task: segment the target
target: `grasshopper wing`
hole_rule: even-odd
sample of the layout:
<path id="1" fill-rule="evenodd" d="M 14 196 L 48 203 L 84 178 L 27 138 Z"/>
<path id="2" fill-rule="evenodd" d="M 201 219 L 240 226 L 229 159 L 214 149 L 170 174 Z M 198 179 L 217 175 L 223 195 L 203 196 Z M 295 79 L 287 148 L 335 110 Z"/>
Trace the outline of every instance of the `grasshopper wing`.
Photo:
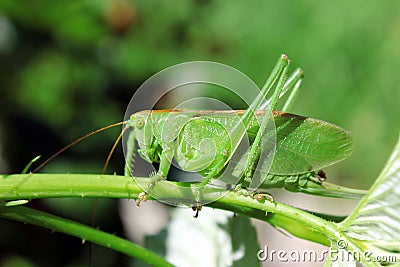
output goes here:
<path id="1" fill-rule="evenodd" d="M 319 120 L 282 112 L 274 112 L 274 117 L 276 128 L 276 149 L 272 165 L 269 172 L 276 175 L 293 175 L 321 169 L 347 158 L 353 152 L 353 146 L 351 137 L 349 132 L 335 125 Z"/>

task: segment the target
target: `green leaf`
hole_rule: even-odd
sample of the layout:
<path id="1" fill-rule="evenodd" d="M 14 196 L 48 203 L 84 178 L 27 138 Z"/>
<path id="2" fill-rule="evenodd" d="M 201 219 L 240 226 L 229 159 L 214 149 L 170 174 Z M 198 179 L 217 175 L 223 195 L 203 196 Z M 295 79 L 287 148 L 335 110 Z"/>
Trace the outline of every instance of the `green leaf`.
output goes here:
<path id="1" fill-rule="evenodd" d="M 232 266 L 235 267 L 260 266 L 260 262 L 256 256 L 259 249 L 260 248 L 258 243 L 256 230 L 251 221 L 248 217 L 240 216 L 236 216 L 231 218 L 228 222 L 228 232 L 231 237 L 233 255 L 243 255 L 241 258 L 234 261 Z"/>
<path id="2" fill-rule="evenodd" d="M 389 265 L 396 262 L 398 264 L 400 260 L 400 187 L 398 186 L 400 182 L 400 139 L 388 162 L 369 192 L 360 202 L 352 214 L 338 226 L 347 238 L 341 241 L 354 243 L 361 253 L 367 253 L 363 263 L 369 262 L 368 265 L 377 266 L 381 264 Z M 332 264 L 326 266 L 342 266 L 332 262 Z M 343 266 L 351 266 L 343 263 Z"/>
<path id="3" fill-rule="evenodd" d="M 400 139 L 396 147 L 382 172 L 372 187 L 370 191 L 359 204 L 354 211 L 342 224 L 346 229 L 347 234 L 353 238 L 368 241 L 364 244 L 371 248 L 375 248 L 382 252 L 395 253 L 400 260 L 400 189 L 399 185 L 400 181 Z"/>

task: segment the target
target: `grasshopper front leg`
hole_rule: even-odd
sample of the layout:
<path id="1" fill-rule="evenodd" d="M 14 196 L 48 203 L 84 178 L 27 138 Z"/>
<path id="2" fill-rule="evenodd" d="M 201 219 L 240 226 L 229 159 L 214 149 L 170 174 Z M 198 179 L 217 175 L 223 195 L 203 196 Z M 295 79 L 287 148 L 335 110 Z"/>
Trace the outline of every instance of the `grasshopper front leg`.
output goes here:
<path id="1" fill-rule="evenodd" d="M 150 111 L 145 111 L 134 114 L 131 119 L 135 121 L 135 134 L 139 144 L 140 149 L 138 151 L 142 158 L 146 159 L 149 162 L 159 162 L 159 167 L 156 173 L 150 176 L 150 182 L 146 189 L 139 196 L 139 200 L 135 203 L 139 206 L 141 202 L 143 202 L 147 200 L 149 192 L 154 188 L 159 181 L 166 180 L 177 145 L 177 138 L 180 132 L 188 121 L 190 120 L 190 115 L 185 115 L 167 112 L 154 114 Z"/>
<path id="2" fill-rule="evenodd" d="M 153 175 L 150 176 L 150 182 L 147 189 L 139 194 L 138 199 L 136 202 L 136 206 L 140 206 L 141 202 L 143 202 L 147 201 L 150 190 L 154 188 L 158 182 L 159 182 L 166 179 L 171 165 L 171 161 L 174 153 L 174 148 L 172 147 L 162 151 L 160 158 L 160 163 L 158 171 Z"/>

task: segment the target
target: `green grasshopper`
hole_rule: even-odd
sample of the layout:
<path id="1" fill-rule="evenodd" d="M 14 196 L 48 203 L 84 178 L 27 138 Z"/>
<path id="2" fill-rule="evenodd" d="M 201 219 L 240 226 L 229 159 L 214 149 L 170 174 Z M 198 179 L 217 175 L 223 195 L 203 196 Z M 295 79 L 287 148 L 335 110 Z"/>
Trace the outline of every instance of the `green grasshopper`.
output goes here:
<path id="1" fill-rule="evenodd" d="M 221 174 L 226 171 L 228 164 L 236 154 L 238 160 L 228 174 L 237 178 L 238 188 L 246 188 L 256 193 L 266 189 L 284 187 L 289 190 L 336 197 L 358 197 L 357 192 L 328 188 L 324 184 L 325 174 L 321 169 L 344 159 L 352 153 L 353 148 L 350 133 L 335 125 L 322 121 L 288 113 L 293 105 L 303 78 L 303 71 L 298 69 L 287 79 L 290 62 L 286 55 L 282 55 L 279 59 L 258 96 L 247 110 L 228 111 L 180 110 L 147 110 L 134 113 L 126 123 L 126 127 L 131 129 L 127 140 L 125 175 L 131 175 L 131 164 L 135 148 L 134 144 L 136 139 L 139 147 L 138 152 L 142 158 L 151 163 L 155 162 L 159 163 L 158 171 L 150 176 L 150 184 L 139 197 L 137 204 L 147 200 L 147 196 L 159 181 L 166 179 L 173 159 L 186 171 L 195 171 L 203 176 L 203 180 L 195 185 L 195 198 L 194 209 L 200 210 L 202 188 L 214 180 L 221 179 Z M 281 111 L 272 111 L 272 119 L 268 114 L 268 108 L 274 110 L 278 102 L 287 92 L 291 92 Z M 243 152 L 238 151 L 241 142 L 246 136 L 249 141 L 249 147 Z M 267 130 L 271 123 L 275 123 L 276 131 L 275 136 Z M 272 89 L 274 94 L 269 98 L 265 98 Z M 202 141 L 213 141 L 214 146 Z"/>
<path id="2" fill-rule="evenodd" d="M 198 212 L 202 205 L 201 192 L 204 187 L 214 181 L 221 181 L 228 185 L 234 185 L 238 192 L 248 192 L 258 199 L 265 197 L 265 190 L 272 188 L 285 188 L 290 191 L 301 192 L 323 196 L 347 198 L 359 198 L 364 195 L 364 191 L 342 187 L 325 182 L 326 176 L 322 169 L 346 158 L 352 153 L 353 147 L 349 132 L 335 125 L 322 121 L 288 113 L 293 106 L 303 79 L 303 71 L 298 69 L 287 79 L 290 62 L 286 55 L 282 55 L 259 93 L 247 110 L 220 111 L 216 110 L 145 110 L 132 114 L 129 120 L 101 128 L 78 139 L 57 152 L 32 172 L 36 172 L 61 153 L 86 138 L 101 131 L 119 125 L 126 125 L 108 157 L 103 172 L 117 143 L 123 134 L 129 131 L 126 143 L 126 154 L 125 175 L 132 176 L 132 165 L 136 140 L 139 147 L 137 151 L 142 158 L 151 163 L 159 163 L 158 171 L 150 176 L 150 183 L 139 196 L 137 205 L 145 201 L 158 182 L 166 179 L 173 159 L 177 162 L 184 171 L 195 171 L 203 177 L 202 181 L 190 184 L 194 197 L 193 208 Z M 275 111 L 279 99 L 289 92 L 290 93 L 281 111 Z M 247 139 L 249 145 L 242 149 L 242 142 Z M 272 90 L 272 96 L 267 98 L 268 93 Z M 272 123 L 276 130 L 271 130 Z"/>

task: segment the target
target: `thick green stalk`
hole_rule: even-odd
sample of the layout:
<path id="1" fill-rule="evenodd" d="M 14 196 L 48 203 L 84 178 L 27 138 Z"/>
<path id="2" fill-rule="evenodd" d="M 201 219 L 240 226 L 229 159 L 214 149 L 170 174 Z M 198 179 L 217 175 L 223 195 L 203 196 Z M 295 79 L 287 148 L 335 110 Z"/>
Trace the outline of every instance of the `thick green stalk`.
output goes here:
<path id="1" fill-rule="evenodd" d="M 136 198 L 143 190 L 131 177 L 112 175 L 65 174 L 20 174 L 16 175 L 0 176 L 0 200 L 12 200 L 46 198 L 79 197 Z M 322 219 L 311 214 L 280 203 L 272 203 L 268 201 L 262 203 L 249 197 L 241 196 L 233 192 L 229 192 L 223 197 L 214 202 L 210 203 L 209 206 L 229 210 L 265 221 L 281 228 L 293 228 L 287 230 L 297 236 L 317 242 L 325 245 L 329 244 L 323 234 L 314 231 L 313 223 L 306 220 Z M 157 194 L 166 198 L 185 199 L 180 190 L 176 190 L 176 184 L 172 182 L 163 181 L 153 190 L 157 190 Z M 206 188 L 204 194 L 211 194 L 222 190 L 211 188 Z M 300 211 L 312 217 L 293 216 L 297 211 Z M 139 183 L 145 188 L 149 178 L 135 178 L 144 180 Z M 305 229 L 304 224 L 310 226 Z M 271 213 L 266 217 L 267 212 Z M 298 231 L 299 227 L 303 230 Z"/>
<path id="2" fill-rule="evenodd" d="M 169 263 L 162 257 L 151 251 L 122 238 L 113 235 L 96 229 L 79 223 L 43 212 L 28 208 L 19 206 L 13 207 L 4 207 L 0 207 L 0 217 L 14 220 L 39 226 L 74 236 L 80 238 L 84 241 L 88 241 L 117 251 L 132 257 L 143 261 L 153 266 L 169 267 L 174 266 Z"/>

